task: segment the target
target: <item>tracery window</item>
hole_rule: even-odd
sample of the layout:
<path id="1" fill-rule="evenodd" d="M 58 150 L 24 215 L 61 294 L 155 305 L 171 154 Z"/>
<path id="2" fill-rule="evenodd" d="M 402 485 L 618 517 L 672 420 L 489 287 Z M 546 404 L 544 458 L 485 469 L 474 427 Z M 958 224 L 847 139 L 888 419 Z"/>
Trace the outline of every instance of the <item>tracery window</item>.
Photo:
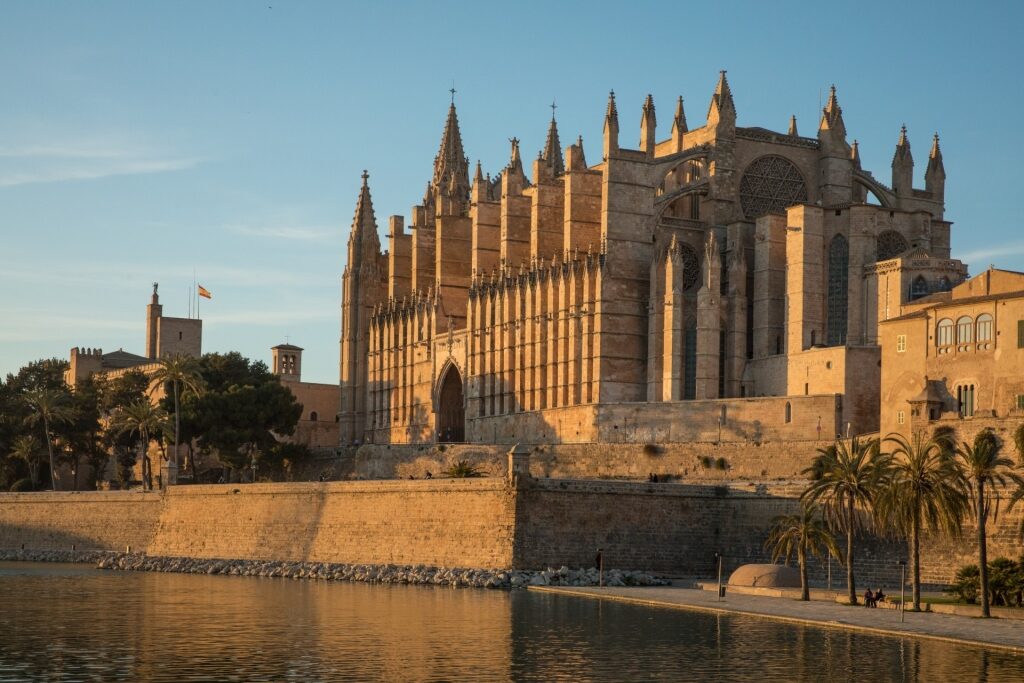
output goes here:
<path id="1" fill-rule="evenodd" d="M 828 316 L 827 329 L 827 344 L 832 345 L 840 345 L 845 343 L 847 334 L 849 248 L 847 240 L 843 235 L 836 235 L 832 240 L 829 250 L 827 309 Z"/>
<path id="2" fill-rule="evenodd" d="M 741 206 L 746 217 L 751 219 L 773 212 L 780 212 L 792 205 L 807 201 L 807 192 L 803 177 L 798 168 L 790 161 L 780 156 L 770 155 L 758 158 L 748 166 L 740 181 L 740 196 Z"/>
<path id="3" fill-rule="evenodd" d="M 877 240 L 877 261 L 884 261 L 895 257 L 909 249 L 909 245 L 907 241 L 899 232 L 892 230 L 887 230 L 878 235 Z"/>
<path id="4" fill-rule="evenodd" d="M 926 280 L 921 274 L 914 279 L 911 287 L 910 298 L 912 300 L 918 299 L 928 295 L 928 285 Z"/>
<path id="5" fill-rule="evenodd" d="M 957 344 L 967 344 L 971 343 L 973 339 L 974 323 L 973 319 L 969 316 L 963 316 L 957 319 Z"/>
<path id="6" fill-rule="evenodd" d="M 953 342 L 953 321 L 947 318 L 939 321 L 937 325 L 936 340 L 936 346 L 941 347 L 951 346 Z"/>
<path id="7" fill-rule="evenodd" d="M 701 269 L 699 259 L 696 250 L 688 244 L 684 243 L 678 245 L 679 252 L 683 268 L 683 284 L 684 290 L 691 290 L 697 285 L 700 280 Z"/>

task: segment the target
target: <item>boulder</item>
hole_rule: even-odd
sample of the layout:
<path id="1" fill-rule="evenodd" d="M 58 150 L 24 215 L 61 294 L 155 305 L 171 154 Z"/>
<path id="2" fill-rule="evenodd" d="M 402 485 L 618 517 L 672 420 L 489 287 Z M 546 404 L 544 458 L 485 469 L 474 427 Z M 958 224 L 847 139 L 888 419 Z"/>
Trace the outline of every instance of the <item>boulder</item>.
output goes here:
<path id="1" fill-rule="evenodd" d="M 728 579 L 728 585 L 737 586 L 779 588 L 800 588 L 800 577 L 798 568 L 783 565 L 771 564 L 746 564 L 736 569 Z"/>

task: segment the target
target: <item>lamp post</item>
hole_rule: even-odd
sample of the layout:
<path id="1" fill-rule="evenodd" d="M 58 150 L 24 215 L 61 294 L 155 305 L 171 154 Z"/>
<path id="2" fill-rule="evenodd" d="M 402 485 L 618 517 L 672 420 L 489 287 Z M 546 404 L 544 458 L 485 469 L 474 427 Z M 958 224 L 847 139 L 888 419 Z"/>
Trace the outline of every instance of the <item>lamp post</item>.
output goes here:
<path id="1" fill-rule="evenodd" d="M 604 562 L 603 553 L 603 549 L 599 548 L 597 552 L 597 560 L 599 572 L 599 587 L 603 587 L 604 584 L 603 579 L 603 568 Z"/>
<path id="2" fill-rule="evenodd" d="M 906 560 L 900 560 L 899 563 L 901 570 L 901 601 L 900 605 L 901 619 L 901 623 L 904 622 L 905 614 L 905 582 L 906 564 Z"/>
<path id="3" fill-rule="evenodd" d="M 723 556 L 721 552 L 715 551 L 715 558 L 717 559 L 718 569 L 717 567 L 718 575 L 717 583 L 718 585 L 718 592 L 717 601 L 721 601 L 723 597 L 722 574 L 722 568 Z"/>

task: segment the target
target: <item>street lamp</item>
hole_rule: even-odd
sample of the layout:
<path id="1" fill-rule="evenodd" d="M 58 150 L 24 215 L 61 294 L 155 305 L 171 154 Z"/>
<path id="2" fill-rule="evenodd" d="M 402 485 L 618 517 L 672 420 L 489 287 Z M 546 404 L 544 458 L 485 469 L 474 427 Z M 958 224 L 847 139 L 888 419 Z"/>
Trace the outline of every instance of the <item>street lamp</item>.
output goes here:
<path id="1" fill-rule="evenodd" d="M 905 614 L 905 582 L 906 564 L 906 560 L 899 560 L 898 563 L 901 569 L 901 601 L 900 606 L 901 618 L 901 622 L 904 622 Z"/>
<path id="2" fill-rule="evenodd" d="M 724 595 L 724 589 L 722 583 L 722 570 L 723 556 L 720 551 L 717 551 L 713 554 L 717 561 L 718 567 L 718 577 L 717 581 L 718 587 L 718 592 L 717 601 L 721 602 Z"/>

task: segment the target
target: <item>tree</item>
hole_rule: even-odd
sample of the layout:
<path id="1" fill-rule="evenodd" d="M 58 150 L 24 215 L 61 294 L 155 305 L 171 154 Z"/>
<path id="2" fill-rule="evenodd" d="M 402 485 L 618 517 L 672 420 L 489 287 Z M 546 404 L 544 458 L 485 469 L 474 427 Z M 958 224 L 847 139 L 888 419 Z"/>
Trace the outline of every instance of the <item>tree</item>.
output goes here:
<path id="1" fill-rule="evenodd" d="M 800 572 L 802 601 L 809 601 L 809 588 L 807 572 L 807 560 L 809 554 L 820 559 L 827 553 L 841 560 L 841 552 L 834 537 L 825 524 L 819 506 L 801 502 L 801 513 L 775 518 L 765 544 L 766 548 L 771 550 L 773 563 L 783 557 L 787 566 L 791 555 L 796 555 Z"/>
<path id="2" fill-rule="evenodd" d="M 855 437 L 848 441 L 840 439 L 831 447 L 819 450 L 818 455 L 804 472 L 813 479 L 800 498 L 807 505 L 820 505 L 830 528 L 846 534 L 846 562 L 849 604 L 857 605 L 854 566 L 854 537 L 860 531 L 872 527 L 874 507 L 878 494 L 885 482 L 888 470 L 888 457 L 880 451 L 878 439 L 862 440 Z"/>
<path id="3" fill-rule="evenodd" d="M 20 460 L 24 461 L 28 469 L 29 475 L 33 490 L 37 490 L 39 486 L 39 471 L 42 464 L 45 453 L 37 439 L 32 435 L 23 435 L 16 439 L 10 452 L 11 456 Z"/>
<path id="4" fill-rule="evenodd" d="M 112 427 L 118 431 L 137 436 L 140 454 L 142 458 L 144 486 L 152 489 L 152 475 L 147 451 L 152 440 L 161 436 L 168 431 L 169 423 L 166 412 L 146 399 L 142 399 L 121 409 L 114 417 Z"/>
<path id="5" fill-rule="evenodd" d="M 152 375 L 156 386 L 171 385 L 171 394 L 173 398 L 174 430 L 174 455 L 175 469 L 179 466 L 179 451 L 178 447 L 181 431 L 181 397 L 182 393 L 201 394 L 203 383 L 199 363 L 193 356 L 182 354 L 174 354 L 159 360 L 159 369 Z"/>
<path id="6" fill-rule="evenodd" d="M 56 475 L 53 442 L 51 426 L 60 423 L 70 422 L 73 417 L 73 411 L 70 405 L 70 397 L 65 389 L 40 388 L 31 390 L 24 395 L 24 399 L 30 410 L 28 421 L 33 426 L 42 425 L 44 437 L 48 452 L 52 489 L 56 491 Z"/>
<path id="7" fill-rule="evenodd" d="M 17 373 L 8 374 L 5 381 L 0 380 L 0 488 L 9 488 L 21 479 L 28 477 L 27 467 L 23 461 L 11 455 L 15 440 L 31 431 L 29 406 L 23 398 L 26 393 L 35 389 L 65 389 L 64 373 L 68 366 L 67 362 L 59 359 L 44 359 L 31 362 L 19 369 Z"/>
<path id="8" fill-rule="evenodd" d="M 911 542 L 911 571 L 913 610 L 920 611 L 920 534 L 925 530 L 954 534 L 959 533 L 968 498 L 964 480 L 953 456 L 944 450 L 941 443 L 919 431 L 910 440 L 899 434 L 890 434 L 886 440 L 894 445 L 889 481 L 878 501 L 879 516 Z"/>
<path id="9" fill-rule="evenodd" d="M 202 447 L 214 450 L 221 461 L 234 469 L 255 466 L 262 455 L 271 450 L 278 442 L 278 437 L 292 434 L 302 411 L 294 396 L 262 362 L 248 360 L 236 352 L 224 354 L 207 354 L 199 361 L 206 388 L 200 396 L 189 396 L 183 409 L 183 416 L 188 423 L 187 430 L 194 431 Z"/>
<path id="10" fill-rule="evenodd" d="M 108 454 L 101 445 L 100 400 L 101 386 L 94 375 L 79 379 L 70 395 L 72 418 L 56 429 L 60 439 L 66 445 L 64 460 L 72 466 L 74 474 L 74 488 L 78 491 L 82 459 L 84 458 L 92 476 L 91 488 L 97 488 L 108 458 Z"/>
<path id="11" fill-rule="evenodd" d="M 131 432 L 118 429 L 114 422 L 114 417 L 125 408 L 140 401 L 146 400 L 146 392 L 150 380 L 139 370 L 130 370 L 113 378 L 105 379 L 100 388 L 98 406 L 102 421 L 108 428 L 103 430 L 101 437 L 101 447 L 113 455 L 115 463 L 115 474 L 121 487 L 126 489 L 131 479 L 137 456 L 134 450 L 136 442 Z"/>
<path id="12" fill-rule="evenodd" d="M 1012 460 L 1000 455 L 1001 445 L 993 432 L 986 430 L 977 435 L 972 445 L 965 442 L 956 450 L 962 475 L 966 482 L 973 501 L 972 513 L 977 523 L 982 616 L 986 618 L 990 616 L 990 594 L 987 553 L 987 522 L 991 511 L 993 519 L 998 517 L 1000 500 L 999 489 L 1004 486 L 1013 474 L 1010 470 L 1013 466 Z"/>

